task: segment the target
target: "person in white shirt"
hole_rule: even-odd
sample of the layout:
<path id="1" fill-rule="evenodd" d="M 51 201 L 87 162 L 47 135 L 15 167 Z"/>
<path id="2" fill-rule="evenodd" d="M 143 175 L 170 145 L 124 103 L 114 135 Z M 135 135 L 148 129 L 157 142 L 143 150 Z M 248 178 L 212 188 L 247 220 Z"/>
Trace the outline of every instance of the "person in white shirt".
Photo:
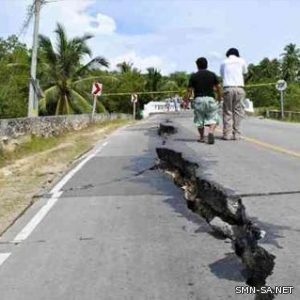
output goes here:
<path id="1" fill-rule="evenodd" d="M 240 139 L 241 131 L 241 121 L 244 115 L 244 111 L 242 103 L 246 95 L 244 89 L 244 76 L 247 72 L 247 65 L 244 59 L 241 58 L 238 50 L 234 48 L 230 48 L 226 54 L 226 58 L 221 65 L 220 73 L 223 80 L 223 139 L 228 140 L 232 139 L 236 140 Z"/>

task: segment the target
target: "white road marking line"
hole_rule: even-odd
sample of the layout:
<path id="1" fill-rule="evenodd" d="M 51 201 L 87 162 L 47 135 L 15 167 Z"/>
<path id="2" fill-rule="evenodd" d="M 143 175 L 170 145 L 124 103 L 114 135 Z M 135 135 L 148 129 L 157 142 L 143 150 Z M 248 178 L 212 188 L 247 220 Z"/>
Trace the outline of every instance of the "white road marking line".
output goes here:
<path id="1" fill-rule="evenodd" d="M 106 140 L 100 147 L 100 148 L 95 151 L 93 151 L 86 157 L 74 168 L 62 178 L 50 192 L 50 193 L 54 194 L 60 191 L 62 188 L 75 174 L 77 172 L 91 159 L 105 147 L 108 143 Z"/>
<path id="2" fill-rule="evenodd" d="M 60 196 L 61 196 L 62 192 L 58 192 L 52 196 L 47 202 L 35 215 L 19 233 L 14 239 L 13 241 L 17 243 L 19 243 L 24 240 L 28 238 L 28 237 L 42 220 L 47 214 L 57 201 Z"/>
<path id="3" fill-rule="evenodd" d="M 29 236 L 48 213 L 58 200 L 62 193 L 61 189 L 75 174 L 77 172 L 91 159 L 103 149 L 108 143 L 106 140 L 97 150 L 93 151 L 74 168 L 61 179 L 50 192 L 52 196 L 47 202 L 35 215 L 27 224 L 17 235 L 12 242 L 18 243 L 22 242 L 29 237 Z M 1 256 L 0 261 L 1 263 Z"/>
<path id="4" fill-rule="evenodd" d="M 11 254 L 12 253 L 0 253 L 0 267 L 2 265 Z"/>

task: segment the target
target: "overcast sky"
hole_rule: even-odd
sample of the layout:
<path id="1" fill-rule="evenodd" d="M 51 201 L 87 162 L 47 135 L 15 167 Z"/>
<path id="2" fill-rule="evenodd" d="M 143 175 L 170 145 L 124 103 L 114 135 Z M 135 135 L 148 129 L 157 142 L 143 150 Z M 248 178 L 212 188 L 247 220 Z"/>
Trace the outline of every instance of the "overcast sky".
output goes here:
<path id="1" fill-rule="evenodd" d="M 239 48 L 241 53 L 248 62 L 255 63 L 265 57 L 278 57 L 286 44 L 292 42 L 300 45 L 300 24 L 299 19 L 300 1 L 295 0 L 140 0 L 56 0 L 43 6 L 41 14 L 41 33 L 52 36 L 56 23 L 61 22 L 71 36 L 80 35 L 87 32 L 96 35 L 89 43 L 93 51 L 93 55 L 101 55 L 109 59 L 112 69 L 119 61 L 132 61 L 137 68 L 144 70 L 151 66 L 159 68 L 164 74 L 178 70 L 191 72 L 195 69 L 194 62 L 198 56 L 207 56 L 210 69 L 218 72 L 220 63 L 227 49 L 233 46 Z M 27 6 L 34 0 L 0 0 L 1 7 L 0 16 L 0 36 L 5 37 L 19 32 L 25 19 Z M 31 45 L 32 26 L 21 36 L 21 40 Z"/>

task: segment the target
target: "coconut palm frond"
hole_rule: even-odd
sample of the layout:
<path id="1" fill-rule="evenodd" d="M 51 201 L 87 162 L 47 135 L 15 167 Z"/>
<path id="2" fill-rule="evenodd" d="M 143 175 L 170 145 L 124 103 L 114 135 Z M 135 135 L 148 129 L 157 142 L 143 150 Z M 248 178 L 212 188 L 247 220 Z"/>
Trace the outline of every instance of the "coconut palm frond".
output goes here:
<path id="1" fill-rule="evenodd" d="M 45 98 L 47 104 L 48 103 L 52 103 L 56 101 L 59 96 L 59 91 L 57 87 L 57 86 L 54 85 L 47 89 L 42 93 L 44 93 L 44 97 L 42 98 Z"/>
<path id="2" fill-rule="evenodd" d="M 90 34 L 85 34 L 81 37 L 76 37 L 71 40 L 71 43 L 78 44 L 84 43 L 88 40 L 94 37 L 94 35 Z"/>
<path id="3" fill-rule="evenodd" d="M 62 111 L 61 108 L 62 104 L 61 106 L 62 101 L 61 97 L 59 97 L 56 108 L 55 113 L 55 115 L 59 115 L 61 112 Z"/>
<path id="4" fill-rule="evenodd" d="M 103 103 L 99 101 L 97 101 L 96 106 L 96 111 L 99 113 L 106 113 L 107 111 Z"/>
<path id="5" fill-rule="evenodd" d="M 86 42 L 93 36 L 88 34 L 81 37 L 76 37 L 72 39 L 69 39 L 64 28 L 61 24 L 57 24 L 56 32 L 57 44 L 55 50 L 49 38 L 45 36 L 40 35 L 40 45 L 45 63 L 44 67 L 46 71 L 45 79 L 47 79 L 47 85 L 51 87 L 45 91 L 45 107 L 54 113 L 54 109 L 56 114 L 78 112 L 77 113 L 91 111 L 91 105 L 88 100 L 84 99 L 78 91 L 75 91 L 75 88 L 79 89 L 79 84 L 88 81 L 85 80 L 87 75 L 91 74 L 91 68 L 96 64 L 104 66 L 108 66 L 108 63 L 106 59 L 102 57 L 96 57 L 84 66 L 80 64 L 85 55 L 90 55 L 91 51 Z M 86 90 L 86 86 L 82 86 L 81 90 Z"/>
<path id="6" fill-rule="evenodd" d="M 28 69 L 29 67 L 30 66 L 26 63 L 8 63 L 6 66 L 10 68 L 12 67 L 15 68 Z"/>
<path id="7" fill-rule="evenodd" d="M 72 95 L 72 105 L 75 111 L 85 113 L 89 113 L 92 111 L 92 107 L 91 103 L 76 91 L 74 90 L 71 91 Z"/>
<path id="8" fill-rule="evenodd" d="M 85 35 L 82 37 L 76 37 L 70 40 L 69 43 L 69 48 L 72 49 L 74 53 L 77 53 L 81 55 L 87 55 L 92 56 L 92 54 L 91 50 L 88 46 L 86 42 L 86 41 L 94 36 L 91 35 Z"/>
<path id="9" fill-rule="evenodd" d="M 87 71 L 88 71 L 94 66 L 100 66 L 109 67 L 109 62 L 103 57 L 99 56 L 97 57 L 96 57 L 89 62 L 83 66 L 76 72 L 76 76 L 78 76 L 82 75 Z"/>
<path id="10" fill-rule="evenodd" d="M 117 76 L 111 75 L 100 75 L 98 76 L 92 76 L 80 79 L 73 82 L 74 87 L 75 86 L 78 84 L 79 84 L 95 80 L 103 81 L 105 80 L 109 80 L 111 82 L 119 82 L 120 80 Z"/>
<path id="11" fill-rule="evenodd" d="M 42 113 L 46 113 L 47 110 L 46 105 L 47 101 L 46 103 L 46 98 L 44 97 L 45 98 L 41 98 L 39 101 L 39 109 Z"/>
<path id="12" fill-rule="evenodd" d="M 55 52 L 52 44 L 50 38 L 47 37 L 43 35 L 39 35 L 39 44 L 42 49 L 43 53 L 44 52 L 47 63 L 51 65 L 52 67 L 56 65 L 57 61 L 57 56 Z"/>
<path id="13" fill-rule="evenodd" d="M 54 31 L 57 35 L 56 37 L 57 41 L 57 45 L 56 43 L 58 54 L 63 57 L 68 47 L 68 42 L 67 35 L 65 29 L 63 25 L 59 23 L 57 23 L 57 27 L 55 31 Z"/>

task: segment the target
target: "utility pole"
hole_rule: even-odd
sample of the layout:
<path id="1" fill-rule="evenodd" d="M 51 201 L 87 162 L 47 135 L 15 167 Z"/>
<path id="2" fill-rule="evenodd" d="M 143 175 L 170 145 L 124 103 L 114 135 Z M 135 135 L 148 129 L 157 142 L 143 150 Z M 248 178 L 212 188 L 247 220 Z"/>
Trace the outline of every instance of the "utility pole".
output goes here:
<path id="1" fill-rule="evenodd" d="M 35 17 L 33 35 L 32 57 L 31 64 L 30 81 L 29 92 L 28 113 L 28 117 L 34 117 L 38 116 L 38 104 L 37 87 L 36 76 L 37 62 L 38 40 L 39 25 L 40 17 L 40 13 L 41 5 L 43 0 L 34 0 L 34 11 Z"/>

